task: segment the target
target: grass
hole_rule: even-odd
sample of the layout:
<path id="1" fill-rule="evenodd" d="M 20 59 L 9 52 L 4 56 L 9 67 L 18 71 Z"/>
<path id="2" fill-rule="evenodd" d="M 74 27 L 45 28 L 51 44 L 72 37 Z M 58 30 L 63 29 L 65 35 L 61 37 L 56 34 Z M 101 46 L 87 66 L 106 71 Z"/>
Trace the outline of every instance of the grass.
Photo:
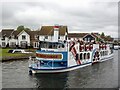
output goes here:
<path id="1" fill-rule="evenodd" d="M 2 49 L 0 47 L 0 57 L 2 57 Z"/>
<path id="2" fill-rule="evenodd" d="M 9 53 L 7 52 L 11 49 L 2 49 L 2 57 L 9 56 L 15 56 L 24 55 L 20 53 Z"/>
<path id="3" fill-rule="evenodd" d="M 34 51 L 35 53 L 35 49 L 24 49 L 27 51 L 32 51 L 34 53 L 30 54 L 18 53 L 9 53 L 7 52 L 11 49 L 10 48 L 6 48 L 2 49 L 0 47 L 0 53 L 1 51 L 0 56 L 1 58 L 2 56 L 2 61 L 12 59 L 17 59 L 31 56 L 34 56 L 35 55 Z"/>

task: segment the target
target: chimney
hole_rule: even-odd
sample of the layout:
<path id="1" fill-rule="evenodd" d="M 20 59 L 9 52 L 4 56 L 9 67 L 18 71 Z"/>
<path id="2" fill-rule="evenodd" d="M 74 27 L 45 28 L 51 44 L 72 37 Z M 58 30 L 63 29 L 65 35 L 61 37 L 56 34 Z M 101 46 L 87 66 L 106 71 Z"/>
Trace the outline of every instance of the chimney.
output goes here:
<path id="1" fill-rule="evenodd" d="M 59 25 L 55 25 L 54 28 L 54 33 L 53 40 L 54 42 L 58 42 L 59 32 Z"/>

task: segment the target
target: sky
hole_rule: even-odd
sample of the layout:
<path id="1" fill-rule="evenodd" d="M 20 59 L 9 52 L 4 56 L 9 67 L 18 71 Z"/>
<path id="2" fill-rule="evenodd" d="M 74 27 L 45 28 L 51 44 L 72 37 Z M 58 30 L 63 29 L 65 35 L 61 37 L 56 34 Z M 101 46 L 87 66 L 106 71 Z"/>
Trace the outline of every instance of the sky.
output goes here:
<path id="1" fill-rule="evenodd" d="M 0 16 L 0 21 L 1 27 L 0 25 L 0 30 L 4 28 L 12 28 L 16 29 L 19 25 L 24 25 L 24 26 L 32 29 L 33 30 L 37 30 L 41 28 L 41 26 L 48 25 L 56 25 L 54 24 L 64 25 L 68 26 L 68 31 L 74 33 L 79 33 L 88 32 L 88 33 L 92 32 L 96 32 L 100 33 L 104 32 L 106 36 L 107 35 L 110 35 L 115 38 L 118 37 L 118 0 L 2 0 L 0 4 L 1 9 L 0 12 L 1 18 Z"/>

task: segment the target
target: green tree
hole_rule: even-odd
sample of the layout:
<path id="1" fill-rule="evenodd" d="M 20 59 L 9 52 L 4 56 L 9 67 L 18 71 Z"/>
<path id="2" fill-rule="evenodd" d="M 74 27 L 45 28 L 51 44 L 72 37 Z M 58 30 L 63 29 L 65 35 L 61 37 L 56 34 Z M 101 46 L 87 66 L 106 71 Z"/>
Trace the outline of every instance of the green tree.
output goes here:
<path id="1" fill-rule="evenodd" d="M 21 25 L 17 27 L 18 32 L 19 31 L 24 30 L 24 26 L 22 25 Z"/>
<path id="2" fill-rule="evenodd" d="M 102 31 L 101 36 L 105 36 L 104 31 L 103 33 Z"/>
<path id="3" fill-rule="evenodd" d="M 100 37 L 99 39 L 97 36 L 96 41 L 100 41 Z"/>
<path id="4" fill-rule="evenodd" d="M 24 30 L 30 31 L 30 29 L 28 28 L 24 28 Z"/>
<path id="5" fill-rule="evenodd" d="M 111 38 L 110 34 L 109 36 L 108 34 L 107 38 Z"/>

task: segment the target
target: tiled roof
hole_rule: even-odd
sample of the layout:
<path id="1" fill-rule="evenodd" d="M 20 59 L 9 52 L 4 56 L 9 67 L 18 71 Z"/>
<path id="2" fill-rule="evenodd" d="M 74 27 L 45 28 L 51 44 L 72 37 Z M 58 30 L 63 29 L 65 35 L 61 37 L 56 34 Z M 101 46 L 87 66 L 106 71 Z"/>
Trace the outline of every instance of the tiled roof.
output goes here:
<path id="1" fill-rule="evenodd" d="M 91 33 L 91 36 L 92 34 L 95 38 L 99 38 L 97 34 L 95 33 Z"/>
<path id="2" fill-rule="evenodd" d="M 68 38 L 82 38 L 89 33 L 68 33 Z"/>
<path id="3" fill-rule="evenodd" d="M 54 26 L 42 26 L 41 31 L 40 29 L 39 35 L 53 35 L 54 32 L 53 29 Z M 65 32 L 69 32 L 67 30 L 67 26 L 61 26 L 59 29 L 59 35 L 65 35 Z"/>
<path id="4" fill-rule="evenodd" d="M 15 30 L 12 34 L 16 36 L 20 34 L 23 30 Z M 24 30 L 25 32 L 29 34 L 29 31 L 28 30 Z"/>
<path id="5" fill-rule="evenodd" d="M 102 39 L 104 39 L 104 41 L 113 41 L 113 38 L 110 38 L 106 36 L 101 36 Z"/>
<path id="6" fill-rule="evenodd" d="M 30 39 L 33 40 L 36 34 L 37 35 L 38 35 L 40 31 L 34 31 L 24 30 L 27 34 L 28 34 L 30 35 Z M 15 30 L 15 31 L 11 34 L 15 36 L 16 39 L 17 35 L 19 35 L 23 30 L 20 31 Z"/>
<path id="7" fill-rule="evenodd" d="M 3 37 L 4 36 L 9 37 L 14 30 L 15 29 L 2 29 L 1 33 Z"/>

